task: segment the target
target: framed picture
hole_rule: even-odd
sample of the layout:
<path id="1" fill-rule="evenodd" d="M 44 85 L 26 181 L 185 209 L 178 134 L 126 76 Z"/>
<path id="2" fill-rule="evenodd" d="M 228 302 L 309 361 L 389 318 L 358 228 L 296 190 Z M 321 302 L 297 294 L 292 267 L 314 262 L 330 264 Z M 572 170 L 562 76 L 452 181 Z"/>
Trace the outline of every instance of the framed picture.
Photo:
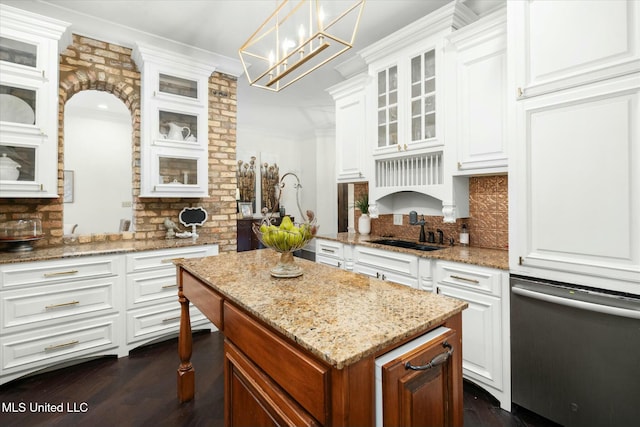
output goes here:
<path id="1" fill-rule="evenodd" d="M 63 186 L 64 190 L 63 197 L 63 203 L 74 203 L 74 172 L 70 170 L 64 170 L 64 182 Z"/>
<path id="2" fill-rule="evenodd" d="M 253 217 L 253 213 L 252 204 L 251 202 L 238 202 L 239 210 L 240 213 L 242 218 L 249 218 Z"/>

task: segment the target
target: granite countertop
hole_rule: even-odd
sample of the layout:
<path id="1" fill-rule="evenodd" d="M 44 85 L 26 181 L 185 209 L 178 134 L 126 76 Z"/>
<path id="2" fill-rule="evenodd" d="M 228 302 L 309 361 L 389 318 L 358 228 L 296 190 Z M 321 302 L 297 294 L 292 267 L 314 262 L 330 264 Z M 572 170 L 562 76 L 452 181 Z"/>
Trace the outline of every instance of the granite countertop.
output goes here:
<path id="1" fill-rule="evenodd" d="M 90 255 L 103 255 L 125 253 L 141 251 L 165 249 L 178 248 L 200 245 L 214 244 L 218 243 L 211 238 L 205 236 L 201 236 L 195 240 L 190 238 L 182 239 L 132 240 L 124 240 L 108 241 L 88 243 L 76 243 L 44 248 L 36 248 L 31 251 L 23 252 L 0 252 L 0 265 L 5 264 L 23 262 L 43 261 L 57 259 Z"/>
<path id="2" fill-rule="evenodd" d="M 270 276 L 269 269 L 276 265 L 279 255 L 270 249 L 236 253 L 223 253 L 214 257 L 181 260 L 176 262 L 237 305 L 255 316 L 331 365 L 341 369 L 361 359 L 391 347 L 405 339 L 428 331 L 438 324 L 467 307 L 467 303 L 463 301 L 319 264 L 303 259 L 296 258 L 295 262 L 303 268 L 304 274 L 299 278 L 277 279 Z"/>
<path id="3" fill-rule="evenodd" d="M 371 243 L 371 241 L 380 239 L 391 238 L 374 235 L 363 235 L 352 233 L 339 233 L 335 234 L 319 235 L 316 238 L 335 241 L 342 243 L 367 246 L 396 252 L 413 254 L 420 257 L 452 261 L 500 269 L 505 270 L 509 270 L 508 250 L 492 249 L 466 246 L 445 246 L 434 244 L 427 244 L 430 246 L 441 246 L 443 249 L 432 251 L 421 251 Z"/>

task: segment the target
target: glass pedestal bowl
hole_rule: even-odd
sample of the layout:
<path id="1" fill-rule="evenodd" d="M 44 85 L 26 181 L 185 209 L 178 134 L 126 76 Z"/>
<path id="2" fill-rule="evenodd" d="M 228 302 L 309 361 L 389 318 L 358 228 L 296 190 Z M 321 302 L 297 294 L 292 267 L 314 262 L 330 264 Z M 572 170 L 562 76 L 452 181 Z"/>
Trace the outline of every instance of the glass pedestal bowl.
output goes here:
<path id="1" fill-rule="evenodd" d="M 291 278 L 303 275 L 303 269 L 294 262 L 293 252 L 302 248 L 315 236 L 317 228 L 315 221 L 295 224 L 290 221 L 289 217 L 284 217 L 280 227 L 271 224 L 268 219 L 263 220 L 261 224 L 253 224 L 253 230 L 260 242 L 265 246 L 272 249 L 281 254 L 278 263 L 270 270 L 271 276 L 279 278 Z"/>

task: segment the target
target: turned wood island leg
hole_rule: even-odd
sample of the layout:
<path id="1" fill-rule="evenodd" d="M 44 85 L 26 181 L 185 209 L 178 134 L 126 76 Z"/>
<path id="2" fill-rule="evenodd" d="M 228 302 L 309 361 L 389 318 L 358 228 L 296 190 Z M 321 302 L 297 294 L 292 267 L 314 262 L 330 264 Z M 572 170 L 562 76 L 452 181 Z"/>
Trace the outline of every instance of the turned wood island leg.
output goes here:
<path id="1" fill-rule="evenodd" d="M 195 371 L 191 363 L 192 349 L 192 334 L 190 320 L 189 305 L 189 301 L 185 296 L 183 292 L 183 283 L 181 275 L 178 275 L 178 281 L 179 285 L 178 298 L 181 308 L 180 325 L 178 343 L 178 351 L 180 359 L 180 364 L 177 371 L 177 390 L 179 402 L 185 402 L 193 399 L 195 392 Z"/>

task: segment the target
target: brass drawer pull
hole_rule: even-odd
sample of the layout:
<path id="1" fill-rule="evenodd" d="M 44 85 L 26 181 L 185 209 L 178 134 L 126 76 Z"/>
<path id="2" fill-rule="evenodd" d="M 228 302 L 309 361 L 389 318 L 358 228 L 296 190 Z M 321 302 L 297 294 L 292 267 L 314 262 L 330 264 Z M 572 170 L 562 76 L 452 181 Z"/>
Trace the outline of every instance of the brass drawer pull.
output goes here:
<path id="1" fill-rule="evenodd" d="M 64 271 L 48 273 L 44 273 L 43 277 L 48 278 L 57 276 L 68 275 L 77 274 L 78 272 L 78 270 L 67 270 L 69 271 Z"/>
<path id="2" fill-rule="evenodd" d="M 451 275 L 450 277 L 454 279 L 455 279 L 468 282 L 471 283 L 477 284 L 481 283 L 479 281 L 475 279 L 471 279 L 455 275 Z"/>
<path id="3" fill-rule="evenodd" d="M 176 284 L 172 284 L 168 285 L 164 285 L 163 284 L 162 289 L 173 288 L 178 287 L 178 285 Z"/>
<path id="4" fill-rule="evenodd" d="M 163 319 L 162 322 L 165 323 L 177 320 L 181 319 L 180 318 L 180 316 L 175 316 L 177 317 L 167 318 Z"/>
<path id="5" fill-rule="evenodd" d="M 44 348 L 45 351 L 50 351 L 59 349 L 75 345 L 79 343 L 78 339 L 67 343 L 60 344 L 56 345 L 52 345 Z"/>
<path id="6" fill-rule="evenodd" d="M 45 306 L 45 309 L 50 309 L 68 306 L 76 305 L 80 303 L 79 301 L 72 301 L 70 302 L 58 304 L 50 305 Z"/>

